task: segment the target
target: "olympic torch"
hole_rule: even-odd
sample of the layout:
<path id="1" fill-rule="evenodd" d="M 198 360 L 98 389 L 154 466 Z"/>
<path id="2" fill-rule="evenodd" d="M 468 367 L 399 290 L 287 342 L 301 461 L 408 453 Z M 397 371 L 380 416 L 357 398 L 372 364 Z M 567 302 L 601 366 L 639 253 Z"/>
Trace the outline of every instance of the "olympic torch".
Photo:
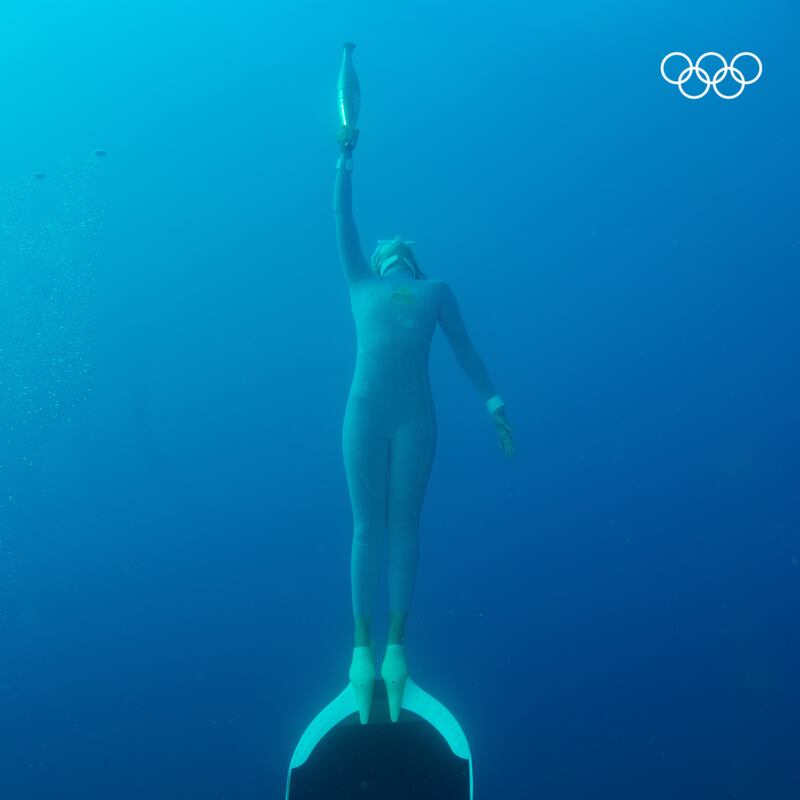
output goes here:
<path id="1" fill-rule="evenodd" d="M 354 144 L 357 137 L 356 127 L 360 109 L 360 88 L 358 78 L 352 60 L 352 52 L 355 45 L 348 42 L 343 45 L 342 59 L 338 77 L 337 92 L 337 100 L 339 116 L 344 129 L 343 133 L 345 138 Z"/>

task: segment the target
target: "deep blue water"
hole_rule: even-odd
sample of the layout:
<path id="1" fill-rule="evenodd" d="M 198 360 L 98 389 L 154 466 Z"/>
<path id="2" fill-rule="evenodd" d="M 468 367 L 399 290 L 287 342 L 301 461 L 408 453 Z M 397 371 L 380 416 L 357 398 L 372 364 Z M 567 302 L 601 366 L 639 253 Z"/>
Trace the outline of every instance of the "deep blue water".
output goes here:
<path id="1" fill-rule="evenodd" d="M 245 799 L 281 797 L 289 755 L 308 720 L 344 683 L 350 656 L 349 509 L 340 452 L 341 421 L 354 359 L 354 330 L 335 245 L 332 209 L 336 122 L 334 89 L 342 42 L 352 39 L 364 97 L 354 175 L 355 211 L 365 248 L 397 233 L 416 240 L 424 271 L 453 285 L 471 333 L 517 426 L 518 458 L 504 462 L 482 405 L 438 335 L 431 355 L 440 444 L 423 516 L 421 565 L 408 639 L 412 675 L 453 709 L 471 739 L 479 798 L 795 798 L 800 795 L 800 511 L 797 503 L 800 460 L 797 7 L 790 2 L 463 2 L 119 3 L 5 1 L 0 14 L 0 795 L 13 800 Z M 659 76 L 660 60 L 671 51 L 757 52 L 765 64 L 762 78 L 735 100 L 686 100 Z"/>

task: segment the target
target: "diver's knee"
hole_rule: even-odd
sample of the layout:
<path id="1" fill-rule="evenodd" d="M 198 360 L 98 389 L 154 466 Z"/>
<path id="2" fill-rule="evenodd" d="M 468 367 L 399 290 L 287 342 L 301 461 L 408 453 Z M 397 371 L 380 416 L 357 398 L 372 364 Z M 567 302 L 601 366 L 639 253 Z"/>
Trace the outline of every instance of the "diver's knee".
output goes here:
<path id="1" fill-rule="evenodd" d="M 353 541 L 355 545 L 366 546 L 371 545 L 380 540 L 382 529 L 381 527 L 367 522 L 357 522 L 354 523 L 353 534 Z"/>
<path id="2" fill-rule="evenodd" d="M 390 524 L 388 528 L 388 533 L 390 542 L 409 544 L 414 544 L 418 540 L 419 534 L 419 524 L 394 524 Z"/>

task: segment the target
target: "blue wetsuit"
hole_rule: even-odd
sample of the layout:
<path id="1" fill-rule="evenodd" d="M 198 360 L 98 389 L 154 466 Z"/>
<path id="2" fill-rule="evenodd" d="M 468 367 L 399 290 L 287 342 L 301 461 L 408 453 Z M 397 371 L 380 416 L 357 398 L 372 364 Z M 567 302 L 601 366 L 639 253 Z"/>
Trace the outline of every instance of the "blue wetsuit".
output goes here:
<path id="1" fill-rule="evenodd" d="M 389 537 L 389 599 L 391 612 L 408 613 L 416 573 L 420 513 L 436 447 L 436 420 L 428 370 L 430 344 L 437 324 L 442 328 L 461 367 L 485 401 L 496 394 L 486 368 L 470 340 L 451 289 L 445 282 L 413 278 L 410 270 L 382 277 L 365 260 L 352 212 L 352 187 L 349 171 L 338 168 L 334 202 L 337 221 L 338 249 L 349 288 L 357 335 L 357 360 L 343 424 L 343 453 L 354 523 L 351 563 L 352 604 L 355 617 L 371 617 L 380 572 L 385 532 Z"/>
<path id="2" fill-rule="evenodd" d="M 417 567 L 419 518 L 436 447 L 437 427 L 428 366 L 430 345 L 437 323 L 443 328 L 460 363 L 485 400 L 496 394 L 485 368 L 470 341 L 451 289 L 439 280 L 391 280 L 372 273 L 350 284 L 351 303 L 356 325 L 358 347 L 355 371 L 346 407 L 343 430 L 343 454 L 354 520 L 351 571 L 354 616 L 371 617 L 382 560 L 384 533 L 389 532 L 389 601 L 391 611 L 408 613 Z"/>

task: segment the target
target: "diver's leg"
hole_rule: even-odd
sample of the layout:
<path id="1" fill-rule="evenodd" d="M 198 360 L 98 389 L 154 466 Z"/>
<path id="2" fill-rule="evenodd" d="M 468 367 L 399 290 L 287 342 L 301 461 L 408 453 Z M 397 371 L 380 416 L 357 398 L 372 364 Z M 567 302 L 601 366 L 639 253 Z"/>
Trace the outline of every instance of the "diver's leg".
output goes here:
<path id="1" fill-rule="evenodd" d="M 404 650 L 405 624 L 410 606 L 417 568 L 419 544 L 419 519 L 436 448 L 436 426 L 434 414 L 424 409 L 396 430 L 390 446 L 387 522 L 389 535 L 389 594 L 391 621 L 387 648 L 381 671 L 387 690 L 391 719 L 397 722 L 408 672 Z"/>
<path id="2" fill-rule="evenodd" d="M 390 445 L 387 519 L 389 540 L 389 603 L 392 614 L 394 639 L 401 638 L 390 643 L 401 643 L 406 618 L 409 611 L 417 569 L 419 545 L 419 519 L 436 448 L 436 423 L 432 414 L 419 413 L 396 430 Z"/>
<path id="3" fill-rule="evenodd" d="M 351 557 L 351 585 L 353 612 L 355 621 L 356 645 L 370 644 L 370 626 L 381 567 L 386 526 L 389 444 L 386 431 L 382 429 L 380 411 L 371 404 L 352 397 L 348 402 L 343 429 L 343 454 L 354 524 Z"/>
<path id="4" fill-rule="evenodd" d="M 372 642 L 371 632 L 372 616 L 358 616 L 354 615 L 354 646 L 369 646 Z M 352 569 L 352 552 L 351 554 L 351 571 Z"/>
<path id="5" fill-rule="evenodd" d="M 388 462 L 388 441 L 385 429 L 381 430 L 379 411 L 363 401 L 351 397 L 348 402 L 343 429 L 343 455 L 353 515 L 354 528 L 351 556 L 351 585 L 355 632 L 355 643 L 350 671 L 350 680 L 354 688 L 362 725 L 368 721 L 374 683 L 375 671 L 372 653 L 370 627 L 381 564 L 386 520 L 386 501 Z"/>
<path id="6" fill-rule="evenodd" d="M 403 644 L 405 639 L 405 626 L 408 613 L 403 611 L 390 611 L 390 620 L 387 640 L 389 644 Z"/>

